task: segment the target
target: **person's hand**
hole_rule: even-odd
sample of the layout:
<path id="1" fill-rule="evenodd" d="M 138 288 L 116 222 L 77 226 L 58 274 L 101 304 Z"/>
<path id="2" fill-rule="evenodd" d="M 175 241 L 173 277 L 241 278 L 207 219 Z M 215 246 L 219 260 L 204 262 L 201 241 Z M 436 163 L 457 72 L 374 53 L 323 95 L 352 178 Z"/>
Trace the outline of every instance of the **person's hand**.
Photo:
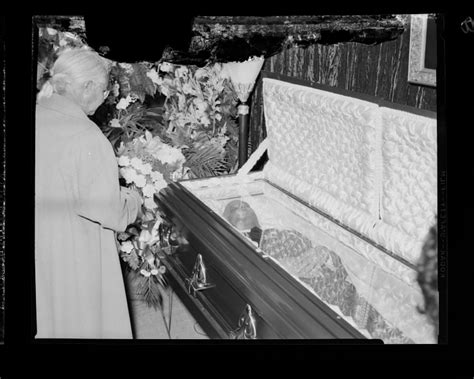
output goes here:
<path id="1" fill-rule="evenodd" d="M 127 191 L 138 200 L 138 209 L 137 216 L 135 221 L 139 221 L 143 219 L 144 215 L 144 208 L 143 210 L 144 205 L 144 201 L 137 188 L 133 183 L 129 188 L 125 187 L 124 187 L 126 191 Z"/>

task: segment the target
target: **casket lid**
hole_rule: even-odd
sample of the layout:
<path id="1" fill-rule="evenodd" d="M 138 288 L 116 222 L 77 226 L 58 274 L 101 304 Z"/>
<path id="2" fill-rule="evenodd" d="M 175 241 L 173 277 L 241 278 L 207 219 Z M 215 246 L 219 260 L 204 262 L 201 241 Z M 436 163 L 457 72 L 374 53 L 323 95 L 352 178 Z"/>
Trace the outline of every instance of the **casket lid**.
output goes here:
<path id="1" fill-rule="evenodd" d="M 269 159 L 263 171 L 267 179 L 311 205 L 410 262 L 415 263 L 429 229 L 436 221 L 437 197 L 437 134 L 436 113 L 392 104 L 370 96 L 320 85 L 316 85 L 262 71 L 264 109 L 267 138 L 241 169 L 240 174 L 246 173 L 265 149 Z"/>

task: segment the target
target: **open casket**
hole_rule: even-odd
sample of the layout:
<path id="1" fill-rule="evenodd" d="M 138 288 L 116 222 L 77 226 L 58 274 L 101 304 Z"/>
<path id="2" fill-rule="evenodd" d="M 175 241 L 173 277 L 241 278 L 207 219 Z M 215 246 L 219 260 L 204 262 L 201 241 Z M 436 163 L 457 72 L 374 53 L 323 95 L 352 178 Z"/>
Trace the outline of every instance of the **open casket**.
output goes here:
<path id="1" fill-rule="evenodd" d="M 437 134 L 436 114 L 407 108 L 395 109 L 393 105 L 320 86 L 308 86 L 275 79 L 271 74 L 263 73 L 263 94 L 267 137 L 236 175 L 183 181 L 172 184 L 155 196 L 168 224 L 184 241 L 163 259 L 174 281 L 189 302 L 191 309 L 211 338 L 244 338 L 379 339 L 386 343 L 435 343 L 434 329 L 427 318 L 416 309 L 423 304 L 423 297 L 416 280 L 416 264 L 429 229 L 436 221 L 437 199 Z M 252 167 L 265 151 L 269 157 L 262 171 L 252 171 Z M 240 222 L 250 214 L 253 223 Z"/>

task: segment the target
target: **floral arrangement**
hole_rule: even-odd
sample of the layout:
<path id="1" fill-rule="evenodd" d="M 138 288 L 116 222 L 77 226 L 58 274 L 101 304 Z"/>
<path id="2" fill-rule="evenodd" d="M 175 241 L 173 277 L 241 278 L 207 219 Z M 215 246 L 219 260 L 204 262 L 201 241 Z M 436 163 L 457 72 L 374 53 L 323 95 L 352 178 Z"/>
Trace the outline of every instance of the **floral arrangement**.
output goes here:
<path id="1" fill-rule="evenodd" d="M 156 103 L 157 87 L 148 76 L 149 72 L 153 71 L 152 64 L 145 62 L 132 64 L 112 62 L 110 69 L 109 84 L 110 93 L 106 100 L 96 113 L 96 121 L 101 127 L 104 133 L 109 139 L 114 147 L 117 148 L 121 142 L 128 142 L 141 135 L 147 130 L 154 135 L 159 135 L 159 129 L 163 128 L 163 107 L 151 104 Z"/>
<path id="2" fill-rule="evenodd" d="M 166 271 L 165 266 L 162 265 L 158 256 L 159 246 L 156 242 L 159 242 L 158 229 L 161 220 L 159 217 L 147 222 L 141 222 L 139 227 L 135 225 L 130 225 L 125 233 L 120 233 L 118 237 L 120 245 L 119 249 L 121 258 L 134 270 L 139 272 L 142 275 L 136 277 L 140 280 L 137 293 L 145 298 L 149 304 L 154 306 L 161 305 L 162 301 L 161 293 L 157 285 L 163 288 L 167 287 L 167 281 L 163 275 Z"/>
<path id="3" fill-rule="evenodd" d="M 162 292 L 168 288 L 168 283 L 165 276 L 166 268 L 162 263 L 160 259 L 160 254 L 162 247 L 160 244 L 159 229 L 162 220 L 158 213 L 152 212 L 148 212 L 148 217 L 140 221 L 136 224 L 130 225 L 124 233 L 119 233 L 117 237 L 119 244 L 119 254 L 123 261 L 127 263 L 130 268 L 135 275 L 133 279 L 136 284 L 136 294 L 144 299 L 148 305 L 160 310 L 170 339 L 170 326 L 165 317 L 163 305 L 163 296 Z"/>
<path id="4" fill-rule="evenodd" d="M 188 168 L 190 178 L 212 176 L 227 174 L 236 170 L 237 159 L 238 133 L 236 106 L 237 102 L 229 80 L 224 74 L 220 63 L 200 68 L 193 66 L 174 65 L 166 61 L 156 64 L 138 63 L 133 65 L 120 63 L 114 64 L 111 73 L 111 92 L 102 110 L 102 119 L 108 120 L 106 124 L 102 123 L 104 133 L 116 148 L 122 141 L 127 142 L 148 131 L 154 136 L 159 136 L 163 142 L 182 151 L 186 159 L 184 166 Z"/>
<path id="5" fill-rule="evenodd" d="M 143 221 L 137 223 L 119 236 L 120 256 L 136 274 L 138 282 L 138 292 L 150 305 L 161 309 L 161 292 L 165 287 L 164 274 L 165 268 L 158 263 L 162 248 L 158 242 L 157 229 L 161 219 L 153 196 L 169 183 L 178 179 L 219 175 L 232 172 L 237 162 L 237 144 L 236 103 L 229 80 L 222 72 L 221 64 L 202 68 L 178 66 L 163 62 L 155 65 L 135 64 L 115 64 L 111 78 L 111 94 L 107 100 L 108 113 L 108 124 L 103 127 L 104 132 L 116 147 L 120 176 L 127 186 L 134 188 L 143 196 L 146 216 Z M 161 95 L 161 102 L 155 100 Z"/>
<path id="6" fill-rule="evenodd" d="M 190 177 L 214 176 L 229 173 L 236 169 L 237 157 L 238 133 L 236 108 L 237 100 L 231 87 L 230 80 L 222 69 L 222 65 L 215 64 L 200 68 L 193 66 L 177 66 L 164 62 L 159 65 L 159 71 L 162 75 L 155 80 L 159 91 L 167 97 L 164 106 L 164 119 L 167 124 L 166 134 L 172 145 L 185 147 L 184 152 L 187 159 L 186 165 L 190 168 Z"/>
<path id="7" fill-rule="evenodd" d="M 120 177 L 126 186 L 134 189 L 143 197 L 143 218 L 127 228 L 126 232 L 118 235 L 120 255 L 130 268 L 138 273 L 138 294 L 144 297 L 148 304 L 161 309 L 162 301 L 161 289 L 166 288 L 166 281 L 163 275 L 166 271 L 158 256 L 161 251 L 158 232 L 161 221 L 153 195 L 165 187 L 170 182 L 185 177 L 186 171 L 183 165 L 185 159 L 180 150 L 162 142 L 159 136 L 154 137 L 149 131 L 127 143 L 121 143 L 117 151 L 117 158 Z"/>
<path id="8" fill-rule="evenodd" d="M 149 210 L 153 211 L 157 206 L 153 199 L 154 194 L 158 192 L 170 182 L 183 178 L 186 173 L 186 169 L 182 166 L 186 159 L 180 150 L 162 142 L 159 136 L 153 137 L 149 131 L 145 131 L 145 134 L 137 138 L 126 144 L 122 143 L 117 151 L 120 176 L 125 180 L 126 184 L 132 186 L 141 194 L 144 201 L 144 206 Z"/>

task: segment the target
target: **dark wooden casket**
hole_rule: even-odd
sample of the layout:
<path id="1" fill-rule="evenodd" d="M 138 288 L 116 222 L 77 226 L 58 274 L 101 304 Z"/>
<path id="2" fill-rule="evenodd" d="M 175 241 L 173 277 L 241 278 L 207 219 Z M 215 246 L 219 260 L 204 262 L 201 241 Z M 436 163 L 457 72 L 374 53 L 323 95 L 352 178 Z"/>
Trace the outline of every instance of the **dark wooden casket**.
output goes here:
<path id="1" fill-rule="evenodd" d="M 433 328 L 426 316 L 416 310 L 424 301 L 416 279 L 416 263 L 429 228 L 436 222 L 437 198 L 437 145 L 436 114 L 409 109 L 395 109 L 393 105 L 320 86 L 309 86 L 274 78 L 270 73 L 263 73 L 264 112 L 268 136 L 236 175 L 174 182 L 155 196 L 163 212 L 162 243 L 174 245 L 163 259 L 176 289 L 211 338 L 306 339 L 372 339 L 390 343 L 436 343 Z M 252 171 L 252 167 L 265 151 L 269 158 L 262 171 Z"/>

